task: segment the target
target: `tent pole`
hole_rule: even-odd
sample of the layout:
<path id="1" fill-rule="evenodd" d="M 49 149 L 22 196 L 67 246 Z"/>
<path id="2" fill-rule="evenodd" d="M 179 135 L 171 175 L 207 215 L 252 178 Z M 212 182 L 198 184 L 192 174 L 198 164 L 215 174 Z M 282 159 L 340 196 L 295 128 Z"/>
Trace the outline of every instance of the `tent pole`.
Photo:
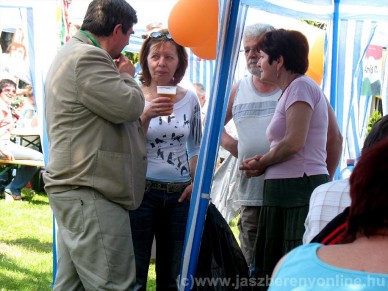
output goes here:
<path id="1" fill-rule="evenodd" d="M 339 10 L 340 0 L 334 0 L 333 28 L 332 49 L 332 55 L 331 78 L 331 88 L 330 101 L 331 105 L 335 111 L 339 124 L 340 129 L 342 130 L 342 116 L 342 112 L 343 102 L 337 98 L 338 75 L 338 46 L 339 38 L 338 40 L 339 22 Z"/>
<path id="2" fill-rule="evenodd" d="M 339 58 L 338 54 L 339 34 L 339 10 L 340 0 L 334 0 L 333 26 L 332 49 L 332 57 L 331 74 L 330 103 L 333 108 L 336 115 L 339 128 L 342 133 L 343 131 L 343 103 L 344 98 L 338 99 L 338 89 L 337 91 L 338 84 L 338 58 Z M 335 174 L 335 180 L 339 175 L 340 169 L 338 167 Z"/>
<path id="3" fill-rule="evenodd" d="M 187 223 L 180 275 L 178 279 L 178 288 L 180 291 L 192 289 L 196 282 L 194 280 L 201 243 L 207 208 L 209 204 L 211 185 L 218 148 L 220 135 L 225 113 L 221 110 L 228 99 L 224 97 L 229 95 L 232 81 L 232 76 L 229 72 L 233 62 L 232 61 L 235 48 L 233 45 L 235 41 L 235 33 L 236 25 L 240 10 L 240 0 L 220 0 L 219 3 L 229 2 L 230 5 L 219 5 L 219 15 L 229 20 L 221 24 L 218 43 L 218 48 L 215 74 L 213 81 L 209 106 L 207 114 L 206 125 L 199 155 Z M 229 6 L 226 12 L 220 10 L 226 6 Z"/>

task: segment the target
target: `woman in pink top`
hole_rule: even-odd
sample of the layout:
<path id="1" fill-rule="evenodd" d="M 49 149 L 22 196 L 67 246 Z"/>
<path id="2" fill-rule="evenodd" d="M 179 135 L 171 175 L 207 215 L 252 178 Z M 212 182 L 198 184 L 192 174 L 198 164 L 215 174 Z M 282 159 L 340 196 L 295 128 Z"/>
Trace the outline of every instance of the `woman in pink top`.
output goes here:
<path id="1" fill-rule="evenodd" d="M 278 260 L 286 253 L 302 243 L 302 238 L 304 231 L 304 221 L 307 215 L 310 196 L 315 187 L 329 181 L 329 177 L 326 162 L 326 149 L 328 126 L 328 109 L 327 102 L 319 86 L 311 79 L 304 75 L 308 68 L 308 58 L 309 46 L 306 38 L 301 32 L 280 29 L 265 33 L 262 38 L 258 48 L 260 55 L 258 66 L 261 70 L 261 80 L 277 84 L 283 92 L 279 99 L 273 118 L 267 129 L 267 136 L 271 144 L 269 153 L 261 153 L 244 161 L 239 168 L 249 177 L 265 174 L 264 197 L 255 247 L 254 262 L 256 276 L 263 277 L 269 277 Z"/>

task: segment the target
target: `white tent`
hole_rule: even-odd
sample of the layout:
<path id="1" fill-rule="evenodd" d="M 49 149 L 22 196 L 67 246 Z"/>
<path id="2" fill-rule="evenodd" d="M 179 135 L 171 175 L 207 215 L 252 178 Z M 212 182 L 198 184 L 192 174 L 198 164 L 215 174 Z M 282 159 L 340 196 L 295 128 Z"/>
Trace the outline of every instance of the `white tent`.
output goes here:
<path id="1" fill-rule="evenodd" d="M 41 0 L 37 1 L 21 0 L 3 0 L 0 2 L 1 30 L 10 24 L 5 20 L 14 21 L 18 20 L 15 16 L 8 18 L 4 15 L 15 15 L 15 11 L 24 18 L 12 23 L 17 28 L 20 24 L 27 32 L 28 42 L 27 51 L 29 62 L 29 80 L 33 86 L 38 112 L 43 112 L 43 88 L 46 72 L 51 62 L 57 51 L 58 43 L 56 10 L 57 11 L 57 0 Z M 43 151 L 47 148 L 43 144 Z M 40 118 L 43 119 L 42 114 L 39 114 Z M 42 120 L 40 124 L 44 124 Z"/>

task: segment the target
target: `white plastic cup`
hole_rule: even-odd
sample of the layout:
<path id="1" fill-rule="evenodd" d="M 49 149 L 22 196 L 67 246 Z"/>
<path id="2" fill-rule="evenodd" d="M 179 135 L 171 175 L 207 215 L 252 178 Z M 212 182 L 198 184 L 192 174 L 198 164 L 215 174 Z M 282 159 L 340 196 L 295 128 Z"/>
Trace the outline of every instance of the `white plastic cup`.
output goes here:
<path id="1" fill-rule="evenodd" d="M 176 93 L 177 86 L 157 86 L 157 91 L 158 97 L 168 97 L 170 98 L 172 103 L 175 103 Z M 172 108 L 170 111 L 159 112 L 162 114 L 168 114 L 168 115 L 172 114 L 173 110 Z"/>

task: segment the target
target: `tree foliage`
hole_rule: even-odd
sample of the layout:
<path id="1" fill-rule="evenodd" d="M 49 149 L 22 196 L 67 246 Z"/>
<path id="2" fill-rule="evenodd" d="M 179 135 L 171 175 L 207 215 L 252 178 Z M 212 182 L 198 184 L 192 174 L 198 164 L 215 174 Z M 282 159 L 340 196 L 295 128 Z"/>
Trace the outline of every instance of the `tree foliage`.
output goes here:
<path id="1" fill-rule="evenodd" d="M 312 25 L 320 29 L 326 30 L 327 26 L 327 24 L 325 23 L 323 23 L 315 21 L 309 20 L 303 20 L 305 19 L 301 20 L 301 21 L 306 23 L 310 25 Z"/>
<path id="2" fill-rule="evenodd" d="M 382 116 L 382 114 L 377 110 L 375 110 L 372 114 L 370 118 L 369 119 L 367 129 L 367 133 L 369 133 L 371 131 L 372 127 L 376 121 L 378 121 Z"/>
<path id="3" fill-rule="evenodd" d="M 128 52 L 124 52 L 124 54 L 134 65 L 135 67 L 139 61 L 139 53 Z"/>

